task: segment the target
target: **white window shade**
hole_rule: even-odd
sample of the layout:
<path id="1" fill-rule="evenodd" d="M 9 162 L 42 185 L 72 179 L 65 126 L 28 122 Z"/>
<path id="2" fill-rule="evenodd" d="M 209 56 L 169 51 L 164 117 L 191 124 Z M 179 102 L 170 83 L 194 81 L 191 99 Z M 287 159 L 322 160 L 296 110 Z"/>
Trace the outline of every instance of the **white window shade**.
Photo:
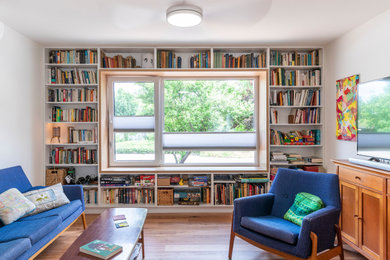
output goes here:
<path id="1" fill-rule="evenodd" d="M 151 131 L 154 130 L 155 126 L 155 118 L 152 116 L 148 117 L 142 116 L 138 117 L 114 117 L 113 120 L 113 127 L 114 131 L 135 130 Z"/>
<path id="2" fill-rule="evenodd" d="M 219 148 L 228 149 L 244 149 L 256 149 L 256 133 L 238 133 L 163 133 L 163 150 L 177 150 L 200 149 L 204 150 L 209 149 L 221 149 Z"/>

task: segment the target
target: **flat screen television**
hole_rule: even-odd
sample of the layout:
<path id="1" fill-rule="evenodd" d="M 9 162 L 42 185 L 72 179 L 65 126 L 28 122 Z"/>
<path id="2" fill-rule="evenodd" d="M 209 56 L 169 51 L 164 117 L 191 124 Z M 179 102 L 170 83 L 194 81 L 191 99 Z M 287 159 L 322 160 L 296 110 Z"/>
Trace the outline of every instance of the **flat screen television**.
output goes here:
<path id="1" fill-rule="evenodd" d="M 381 159 L 390 160 L 390 77 L 386 77 L 386 78 L 365 82 L 358 85 L 358 105 L 357 109 L 358 113 L 357 120 L 357 154 L 360 155 L 370 157 L 376 159 Z"/>

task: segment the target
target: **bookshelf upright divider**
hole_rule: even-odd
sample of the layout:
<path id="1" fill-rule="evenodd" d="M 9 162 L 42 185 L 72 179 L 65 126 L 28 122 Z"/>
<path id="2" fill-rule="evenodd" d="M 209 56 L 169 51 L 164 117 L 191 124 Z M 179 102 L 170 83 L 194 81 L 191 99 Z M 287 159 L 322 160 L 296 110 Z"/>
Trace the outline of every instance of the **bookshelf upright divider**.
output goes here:
<path id="1" fill-rule="evenodd" d="M 254 174 L 246 172 L 211 171 L 192 172 L 182 171 L 145 173 L 141 172 L 99 173 L 97 153 L 99 149 L 98 137 L 99 79 L 98 74 L 101 69 L 114 70 L 202 69 L 266 69 L 268 73 L 268 88 L 269 98 L 268 111 L 271 120 L 268 124 L 268 131 L 287 134 L 299 131 L 306 134 L 319 132 L 319 141 L 313 140 L 306 136 L 301 144 L 274 143 L 270 134 L 269 152 L 287 155 L 285 160 L 276 160 L 271 156 L 268 169 L 272 172 L 281 167 L 304 167 L 323 166 L 324 134 L 323 120 L 324 116 L 323 105 L 323 48 L 312 48 L 248 46 L 244 47 L 185 47 L 181 46 L 153 47 L 134 46 L 114 47 L 91 48 L 46 48 L 44 61 L 45 77 L 45 169 L 65 168 L 71 172 L 75 171 L 75 181 L 82 184 L 88 175 L 98 177 L 97 183 L 92 181 L 83 187 L 87 208 L 92 211 L 110 207 L 146 207 L 163 212 L 172 212 L 179 208 L 211 210 L 231 211 L 234 197 L 248 195 L 249 190 L 259 193 L 267 192 L 270 186 L 270 172 L 265 183 L 256 182 L 252 183 L 240 180 L 239 176 Z M 274 93 L 284 95 L 291 100 L 291 95 L 317 93 L 316 102 L 302 103 L 274 104 Z M 162 189 L 172 193 L 174 200 L 172 205 L 158 205 L 159 193 Z M 200 196 L 199 202 L 189 205 L 177 201 L 184 191 L 195 196 Z M 299 160 L 315 157 L 316 162 L 306 161 L 299 163 L 287 160 L 290 154 L 298 157 L 291 160 Z M 60 142 L 52 141 L 54 127 L 60 127 Z M 170 177 L 169 185 L 162 186 L 158 183 L 165 177 Z M 192 186 L 188 183 L 195 179 L 200 181 L 200 186 Z M 75 118 L 76 113 L 89 115 L 86 119 Z M 180 187 L 177 182 L 177 177 L 187 183 Z M 314 112 L 316 120 L 308 119 L 306 113 L 312 118 Z M 89 117 L 92 113 L 96 116 L 94 121 Z M 92 158 L 92 150 L 96 150 L 96 156 Z M 85 140 L 91 133 L 94 138 Z M 71 161 L 76 154 L 79 160 Z M 231 199 L 227 196 L 231 194 L 236 194 Z M 82 54 L 90 59 L 81 58 Z M 88 78 L 94 75 L 96 80 Z M 302 114 L 298 120 L 298 112 Z M 276 112 L 276 118 L 272 116 Z"/>

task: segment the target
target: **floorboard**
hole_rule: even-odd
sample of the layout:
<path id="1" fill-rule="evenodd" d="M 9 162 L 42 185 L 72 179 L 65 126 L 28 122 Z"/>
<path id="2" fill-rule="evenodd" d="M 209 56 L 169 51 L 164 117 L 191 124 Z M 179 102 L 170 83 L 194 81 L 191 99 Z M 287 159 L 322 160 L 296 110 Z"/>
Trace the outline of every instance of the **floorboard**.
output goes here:
<path id="1" fill-rule="evenodd" d="M 146 249 L 145 254 L 145 260 L 176 260 L 227 260 L 231 219 L 231 214 L 149 214 L 145 223 L 144 229 Z M 83 231 L 81 219 L 79 220 L 38 256 L 36 260 L 52 260 L 59 259 L 66 250 L 72 243 Z M 233 254 L 233 260 L 257 260 L 259 259 L 270 260 L 283 259 L 255 247 L 236 237 Z M 345 255 L 345 260 L 361 260 L 366 258 L 353 251 L 350 247 L 346 246 Z M 98 215 L 87 215 L 87 223 L 91 223 Z"/>

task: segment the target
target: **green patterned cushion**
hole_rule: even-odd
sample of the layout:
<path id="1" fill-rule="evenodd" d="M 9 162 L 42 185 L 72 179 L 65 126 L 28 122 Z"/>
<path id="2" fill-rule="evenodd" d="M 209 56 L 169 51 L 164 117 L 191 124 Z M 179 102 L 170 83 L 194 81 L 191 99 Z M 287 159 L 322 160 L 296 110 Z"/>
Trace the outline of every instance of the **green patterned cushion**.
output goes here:
<path id="1" fill-rule="evenodd" d="M 321 199 L 317 196 L 305 192 L 301 192 L 296 195 L 295 199 L 293 204 L 285 214 L 283 218 L 291 222 L 300 226 L 302 225 L 303 218 L 307 215 L 320 209 L 324 207 L 324 205 Z"/>

